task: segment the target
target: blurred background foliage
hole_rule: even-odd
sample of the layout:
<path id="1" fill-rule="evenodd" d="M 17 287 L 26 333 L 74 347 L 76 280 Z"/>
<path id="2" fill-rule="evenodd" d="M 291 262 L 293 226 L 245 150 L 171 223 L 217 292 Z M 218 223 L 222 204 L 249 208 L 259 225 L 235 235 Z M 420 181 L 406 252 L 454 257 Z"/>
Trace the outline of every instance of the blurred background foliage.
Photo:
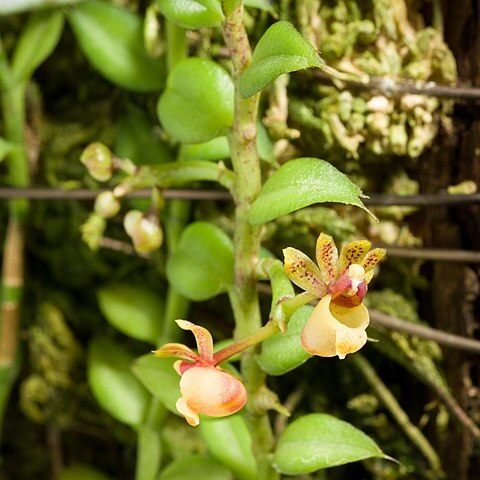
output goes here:
<path id="1" fill-rule="evenodd" d="M 119 220 L 110 221 L 102 247 L 94 253 L 81 241 L 80 229 L 92 208 L 92 201 L 42 200 L 32 201 L 27 234 L 26 283 L 22 314 L 22 368 L 6 410 L 2 439 L 1 480 L 57 479 L 62 465 L 91 464 L 116 479 L 132 479 L 135 462 L 135 436 L 130 428 L 103 411 L 92 396 L 86 378 L 86 350 L 90 339 L 100 334 L 128 348 L 137 357 L 152 348 L 140 340 L 126 339 L 107 322 L 99 307 L 97 292 L 106 285 L 122 283 L 156 291 L 160 297 L 165 290 L 165 252 L 159 251 L 146 258 L 133 254 Z M 470 480 L 480 469 L 480 455 L 464 426 L 459 428 L 451 407 L 461 405 L 477 423 L 480 419 L 476 371 L 460 362 L 463 370 L 453 371 L 436 343 L 378 327 L 369 329 L 373 341 L 363 351 L 368 363 L 327 359 L 308 362 L 293 372 L 270 379 L 270 385 L 293 412 L 328 412 L 353 423 L 373 437 L 385 452 L 399 460 L 399 465 L 374 459 L 300 478 L 335 480 L 349 478 L 387 480 L 439 478 L 437 460 L 400 428 L 374 385 L 383 385 L 396 399 L 412 425 L 417 425 L 441 461 L 449 479 Z M 304 71 L 276 81 L 262 98 L 261 111 L 265 137 L 264 161 L 282 163 L 296 156 L 313 156 L 326 159 L 345 172 L 367 193 L 412 194 L 429 191 L 428 178 L 436 175 L 432 160 L 445 145 L 458 145 L 458 129 L 473 118 L 468 106 L 455 107 L 453 100 L 410 94 L 392 97 L 378 91 L 345 89 L 314 71 Z M 102 141 L 118 155 L 143 165 L 174 159 L 178 147 L 170 142 L 155 116 L 157 94 L 128 92 L 104 79 L 88 62 L 68 25 L 55 51 L 36 72 L 27 89 L 28 141 L 33 185 L 64 189 L 84 187 L 100 189 L 78 160 L 83 149 L 89 142 Z M 332 67 L 352 75 L 384 77 L 386 91 L 400 79 L 454 85 L 457 81 L 456 57 L 446 42 L 441 2 L 410 0 L 278 0 L 270 3 L 278 18 L 292 21 Z M 413 207 L 374 207 L 379 223 L 348 207 L 314 207 L 290 214 L 265 226 L 265 246 L 281 258 L 281 249 L 289 244 L 312 256 L 315 239 L 323 231 L 341 243 L 359 236 L 394 246 L 432 246 L 431 238 L 422 235 L 430 223 Z M 437 327 L 430 305 L 437 294 L 433 268 L 428 262 L 391 257 L 383 264 L 367 298 L 370 307 L 414 323 L 428 322 Z M 207 452 L 199 433 L 176 417 L 170 416 L 162 433 L 166 461 Z M 211 330 L 217 341 L 231 337 L 232 321 L 226 297 L 191 305 L 190 318 Z M 218 28 L 187 32 L 189 54 L 228 63 Z M 192 219 L 213 221 L 231 234 L 231 206 L 219 201 L 194 202 Z M 245 20 L 253 44 L 274 19 L 269 12 L 248 7 Z M 5 48 L 10 51 L 28 13 L 0 17 L 0 26 Z M 117 4 L 144 16 L 148 1 L 118 0 Z M 468 444 L 458 466 L 448 453 Z M 462 238 L 462 248 L 476 248 L 468 235 Z M 285 417 L 274 419 L 277 433 L 285 427 Z M 267 315 L 271 298 L 265 292 L 262 303 Z M 1 230 L 5 224 L 6 208 L 0 204 Z M 377 377 L 368 376 L 368 365 L 373 366 Z M 476 180 L 456 175 L 449 180 Z M 437 168 L 462 169 L 443 163 Z M 478 292 L 468 305 L 478 305 Z M 458 434 L 466 443 L 452 443 Z M 166 41 L 161 32 L 159 53 Z M 478 333 L 478 309 L 473 330 Z M 459 297 L 457 309 L 467 308 Z M 458 377 L 461 388 L 450 380 Z"/>

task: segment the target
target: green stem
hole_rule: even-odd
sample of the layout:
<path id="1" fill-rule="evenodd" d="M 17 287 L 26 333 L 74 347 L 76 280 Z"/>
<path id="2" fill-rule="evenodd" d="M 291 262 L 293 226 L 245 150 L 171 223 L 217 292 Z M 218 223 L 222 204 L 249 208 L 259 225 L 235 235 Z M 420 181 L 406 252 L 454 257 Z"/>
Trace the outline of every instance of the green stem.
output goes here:
<path id="1" fill-rule="evenodd" d="M 10 389 L 13 383 L 14 373 L 18 370 L 16 362 L 19 341 L 18 334 L 19 329 L 21 300 L 23 292 L 24 273 L 25 224 L 28 211 L 28 201 L 23 200 L 11 200 L 8 205 L 9 209 L 9 215 L 3 253 L 1 296 L 0 321 L 0 367 L 3 375 L 11 379 L 3 388 L 0 415 L 0 420 L 3 415 Z M 6 161 L 8 170 L 7 181 L 12 187 L 26 187 L 29 183 L 29 174 L 24 132 L 26 119 L 25 108 L 25 84 L 16 84 L 13 78 L 2 43 L 0 38 L 0 81 L 1 103 L 4 130 L 3 135 L 6 140 L 18 146 L 9 153 Z"/>
<path id="2" fill-rule="evenodd" d="M 235 231 L 234 236 L 235 258 L 235 275 L 234 286 L 229 293 L 236 324 L 236 337 L 248 337 L 255 334 L 262 326 L 256 283 L 255 267 L 260 245 L 260 226 L 251 226 L 246 216 L 249 207 L 260 191 L 261 185 L 260 165 L 256 149 L 256 124 L 259 95 L 255 95 L 249 98 L 242 98 L 239 89 L 240 74 L 247 68 L 251 61 L 251 50 L 243 22 L 243 3 L 238 0 L 222 0 L 222 6 L 225 16 L 223 27 L 223 33 L 233 66 L 233 79 L 235 87 L 235 111 L 233 128 L 229 136 L 231 155 L 235 176 L 233 192 L 235 204 Z M 242 353 L 241 368 L 243 378 L 249 399 L 247 403 L 247 419 L 252 436 L 254 453 L 257 459 L 258 469 L 258 480 L 276 479 L 278 475 L 270 465 L 269 455 L 274 445 L 274 441 L 271 426 L 266 413 L 259 413 L 254 404 L 255 396 L 265 384 L 265 374 L 259 367 L 255 360 L 256 349 L 248 349 Z"/>
<path id="3" fill-rule="evenodd" d="M 212 181 L 217 182 L 232 192 L 234 185 L 234 173 L 221 164 L 217 164 L 209 161 L 196 160 L 198 161 L 193 161 L 171 162 L 155 166 L 143 166 L 139 168 L 135 175 L 130 178 L 116 187 L 114 192 L 117 197 L 121 197 L 132 191 L 143 188 L 150 188 L 155 187 L 168 188 L 178 186 L 183 186 L 188 183 L 199 181 Z"/>
<path id="4" fill-rule="evenodd" d="M 278 325 L 270 321 L 255 333 L 247 337 L 243 338 L 220 350 L 214 354 L 214 363 L 217 365 L 227 360 L 237 354 L 262 342 L 279 331 Z"/>
<path id="5" fill-rule="evenodd" d="M 349 356 L 349 360 L 362 375 L 397 423 L 408 439 L 415 445 L 428 461 L 437 478 L 444 478 L 445 475 L 442 469 L 440 460 L 437 454 L 429 442 L 423 434 L 410 420 L 406 413 L 387 387 L 376 373 L 374 369 L 365 357 L 358 353 L 357 354 Z"/>
<path id="6" fill-rule="evenodd" d="M 291 297 L 284 299 L 279 303 L 282 308 L 286 319 L 285 321 L 287 322 L 291 315 L 299 308 L 311 302 L 317 298 L 316 296 L 307 292 L 302 292 L 301 294 Z"/>

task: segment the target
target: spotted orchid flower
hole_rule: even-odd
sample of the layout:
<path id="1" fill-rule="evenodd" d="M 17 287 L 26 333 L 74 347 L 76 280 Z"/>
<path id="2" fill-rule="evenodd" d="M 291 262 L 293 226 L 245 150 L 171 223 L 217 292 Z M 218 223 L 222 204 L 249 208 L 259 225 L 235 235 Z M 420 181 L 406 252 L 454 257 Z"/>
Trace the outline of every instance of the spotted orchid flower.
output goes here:
<path id="1" fill-rule="evenodd" d="M 156 356 L 161 357 L 175 356 L 182 359 L 175 363 L 174 368 L 181 377 L 180 384 L 181 396 L 176 403 L 176 407 L 190 425 L 196 426 L 200 423 L 199 414 L 214 417 L 222 417 L 235 413 L 243 407 L 247 399 L 246 391 L 241 381 L 228 372 L 218 367 L 213 350 L 213 341 L 210 332 L 204 328 L 184 320 L 177 320 L 176 322 L 183 330 L 189 330 L 194 334 L 197 344 L 198 354 L 185 345 L 177 343 L 169 343 L 154 352 Z"/>
<path id="2" fill-rule="evenodd" d="M 342 360 L 349 353 L 357 352 L 367 341 L 366 329 L 369 323 L 369 314 L 362 302 L 372 278 L 374 266 L 385 256 L 385 249 L 377 248 L 370 250 L 372 244 L 366 240 L 353 241 L 345 245 L 339 253 L 331 236 L 322 233 L 318 238 L 316 246 L 316 264 L 302 252 L 291 247 L 284 249 L 284 264 L 285 270 L 291 281 L 311 295 L 312 299 L 321 298 L 304 327 L 301 337 L 303 347 L 309 354 L 327 357 L 338 355 Z"/>

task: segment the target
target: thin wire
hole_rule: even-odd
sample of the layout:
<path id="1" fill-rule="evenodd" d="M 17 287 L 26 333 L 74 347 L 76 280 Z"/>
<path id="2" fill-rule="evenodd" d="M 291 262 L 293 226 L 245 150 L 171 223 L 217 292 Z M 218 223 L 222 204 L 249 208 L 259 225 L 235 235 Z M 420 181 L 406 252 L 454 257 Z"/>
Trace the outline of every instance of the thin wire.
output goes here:
<path id="1" fill-rule="evenodd" d="M 420 207 L 443 206 L 459 206 L 480 203 L 480 193 L 465 195 L 452 195 L 443 193 L 435 194 L 402 195 L 384 194 L 377 194 L 373 193 L 363 199 L 364 203 L 369 206 L 415 206 Z M 67 190 L 47 188 L 22 188 L 0 187 L 0 199 L 9 199 L 24 198 L 34 200 L 65 200 L 69 199 L 84 200 L 93 200 L 102 190 L 94 191 L 87 189 L 77 189 Z M 211 200 L 230 201 L 231 197 L 228 192 L 220 190 L 178 189 L 167 189 L 163 191 L 165 198 L 170 199 Z M 129 198 L 151 198 L 151 189 L 142 189 L 129 194 Z"/>
<path id="2" fill-rule="evenodd" d="M 24 198 L 34 200 L 92 200 L 100 193 L 106 190 L 101 190 L 95 191 L 87 189 L 78 189 L 66 190 L 47 188 L 20 188 L 0 187 L 0 199 L 11 199 Z M 207 200 L 217 200 L 226 201 L 231 199 L 230 193 L 224 191 L 206 190 L 171 189 L 163 191 L 164 197 L 168 199 Z M 151 198 L 151 189 L 141 189 L 129 194 L 128 198 Z"/>
<path id="3" fill-rule="evenodd" d="M 409 80 L 396 80 L 386 77 L 369 76 L 367 81 L 358 81 L 351 79 L 342 79 L 341 82 L 347 87 L 351 89 L 378 91 L 389 96 L 407 94 L 415 94 L 462 100 L 466 99 L 476 101 L 480 100 L 480 88 L 440 85 L 433 82 L 428 82 Z M 317 70 L 313 73 L 320 81 L 335 85 L 340 81 L 321 71 Z"/>
<path id="4" fill-rule="evenodd" d="M 386 248 L 389 256 L 396 257 L 416 259 L 447 262 L 474 263 L 480 263 L 480 252 L 476 251 L 445 249 L 414 248 L 390 246 L 386 244 L 376 243 L 375 246 L 378 247 Z"/>
<path id="5" fill-rule="evenodd" d="M 478 354 L 480 354 L 480 341 L 442 331 L 429 327 L 409 322 L 386 314 L 376 310 L 369 310 L 371 320 L 373 325 L 379 325 L 390 330 L 400 331 L 426 339 L 431 340 L 448 347 L 464 350 Z"/>
<path id="6" fill-rule="evenodd" d="M 437 194 L 398 195 L 390 194 L 372 194 L 367 198 L 362 199 L 367 206 L 412 206 L 421 207 L 444 206 L 459 206 L 480 203 L 480 193 L 465 195 L 454 195 L 443 193 Z"/>

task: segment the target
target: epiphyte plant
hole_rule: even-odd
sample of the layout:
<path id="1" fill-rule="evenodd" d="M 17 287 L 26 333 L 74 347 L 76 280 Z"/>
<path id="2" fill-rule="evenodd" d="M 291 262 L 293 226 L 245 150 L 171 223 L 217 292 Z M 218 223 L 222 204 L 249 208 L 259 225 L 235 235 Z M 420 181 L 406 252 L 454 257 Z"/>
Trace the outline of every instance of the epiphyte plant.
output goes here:
<path id="1" fill-rule="evenodd" d="M 75 34 L 88 59 L 103 75 L 124 88 L 139 91 L 161 91 L 157 107 L 160 124 L 173 145 L 180 145 L 178 160 L 151 165 L 135 165 L 127 159 L 119 160 L 101 145 L 89 146 L 81 159 L 98 181 L 112 181 L 112 191 L 97 200 L 95 212 L 82 229 L 85 240 L 93 247 L 98 248 L 108 219 L 128 194 L 140 188 L 152 188 L 152 205 L 146 214 L 137 209 L 126 214 L 124 225 L 137 251 L 145 254 L 161 246 L 165 232 L 167 290 L 162 328 L 148 327 L 145 335 L 137 335 L 127 326 L 123 331 L 157 346 L 156 355 L 147 354 L 136 361 L 127 379 L 138 393 L 138 415 L 133 418 L 115 410 L 115 415 L 136 428 L 139 436 L 138 479 L 157 478 L 161 455 L 158 437 L 162 421 L 153 426 L 142 418 L 154 418 L 153 408 L 182 414 L 192 426 L 198 425 L 212 456 L 242 479 L 276 479 L 280 474 L 296 475 L 371 457 L 386 457 L 372 440 L 351 425 L 324 414 L 301 416 L 292 421 L 279 438 L 275 438 L 268 413 L 269 409 L 284 411 L 276 395 L 266 387 L 267 373 L 294 369 L 312 355 L 344 357 L 365 345 L 368 313 L 362 302 L 375 265 L 386 253 L 378 248 L 369 252 L 369 241 L 351 242 L 338 254 L 332 238 L 321 234 L 317 244 L 318 267 L 302 253 L 292 248 L 285 248 L 285 264 L 261 249 L 263 224 L 320 201 L 346 204 L 364 208 L 361 190 L 327 161 L 311 157 L 292 159 L 279 166 L 277 162 L 260 163 L 258 125 L 260 93 L 281 75 L 307 68 L 319 68 L 336 75 L 289 21 L 274 22 L 259 39 L 252 53 L 244 22 L 244 5 L 272 11 L 268 1 L 214 0 L 158 0 L 154 6 L 164 16 L 168 34 L 166 46 L 166 75 L 152 58 L 128 53 L 125 61 L 131 63 L 130 74 L 114 72 L 92 47 L 92 38 L 107 27 L 100 21 L 111 11 L 133 31 L 135 26 L 127 11 L 103 2 L 88 0 L 75 7 L 69 17 Z M 162 190 L 200 182 L 213 182 L 230 192 L 234 206 L 232 237 L 213 223 L 201 221 L 188 224 L 189 211 L 179 204 L 162 200 Z M 184 320 L 188 301 L 205 301 L 222 293 L 228 294 L 235 323 L 233 343 L 214 353 L 211 334 L 204 328 Z M 185 29 L 195 30 L 220 27 L 230 59 L 226 68 L 210 58 L 186 58 Z M 274 339 L 289 334 L 290 321 L 298 317 L 303 323 L 303 333 L 294 336 L 302 354 L 283 366 L 281 352 L 273 352 L 274 366 L 263 355 L 261 343 L 271 341 L 268 356 L 276 349 Z M 268 322 L 262 322 L 256 282 L 269 279 L 272 290 L 272 305 Z M 218 164 L 200 154 L 209 142 L 226 138 L 226 154 Z M 174 321 L 183 329 L 191 330 L 197 339 L 198 353 L 176 341 L 178 334 Z M 90 352 L 91 382 L 101 382 L 96 375 L 98 362 L 109 362 L 95 345 Z M 241 448 L 233 454 L 217 432 L 234 434 Z M 218 366 L 241 352 L 240 372 L 232 372 L 232 365 Z M 121 54 L 126 43 L 139 40 L 133 33 L 114 48 Z M 192 159 L 180 158 L 188 146 L 198 147 Z M 109 409 L 108 392 L 98 390 L 103 408 Z M 181 377 L 179 382 L 169 356 L 179 357 L 175 370 Z M 296 296 L 291 281 L 306 291 Z M 321 299 L 314 311 L 305 304 Z M 343 447 L 332 451 L 332 443 Z M 144 449 L 155 452 L 148 457 Z"/>

